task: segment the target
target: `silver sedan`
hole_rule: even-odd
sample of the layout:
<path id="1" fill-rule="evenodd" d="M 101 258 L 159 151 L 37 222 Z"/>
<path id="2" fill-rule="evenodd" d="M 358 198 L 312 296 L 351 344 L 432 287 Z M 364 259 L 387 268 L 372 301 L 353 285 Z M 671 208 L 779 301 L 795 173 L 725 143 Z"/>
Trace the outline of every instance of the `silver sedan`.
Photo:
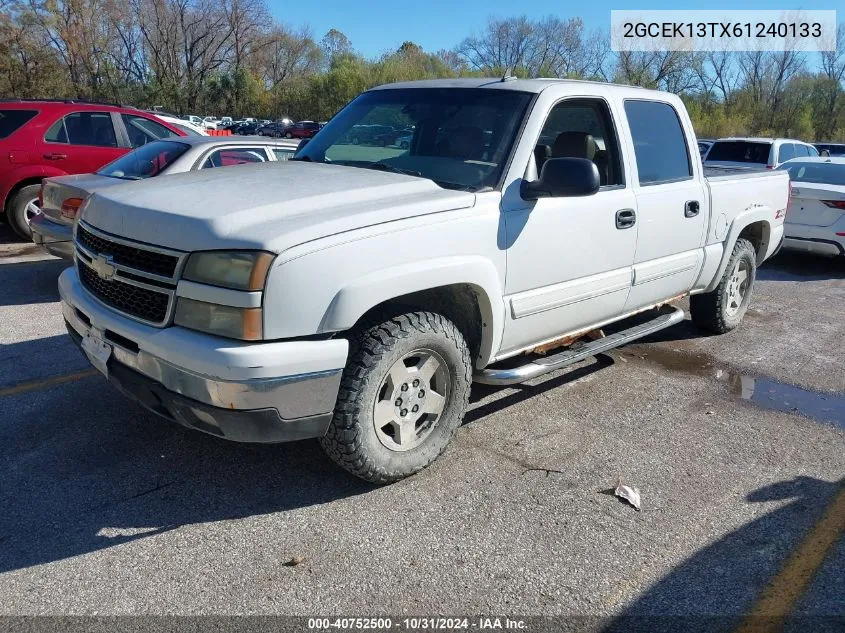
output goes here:
<path id="1" fill-rule="evenodd" d="M 298 141 L 260 137 L 230 137 L 197 136 L 162 139 L 148 143 L 104 166 L 96 173 L 47 178 L 42 181 L 41 209 L 31 220 L 33 241 L 42 246 L 49 254 L 68 259 L 73 259 L 73 226 L 78 210 L 87 196 L 97 191 L 133 181 L 183 172 L 249 163 L 283 161 L 292 157 L 298 145 Z"/>

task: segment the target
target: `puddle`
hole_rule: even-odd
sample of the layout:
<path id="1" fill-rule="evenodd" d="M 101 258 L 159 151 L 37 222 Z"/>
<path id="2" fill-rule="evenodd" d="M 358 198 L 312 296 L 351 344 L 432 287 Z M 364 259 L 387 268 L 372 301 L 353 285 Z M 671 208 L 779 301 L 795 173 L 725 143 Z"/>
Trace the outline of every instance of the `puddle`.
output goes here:
<path id="1" fill-rule="evenodd" d="M 688 354 L 663 348 L 652 347 L 626 351 L 625 355 L 653 362 L 671 371 L 678 371 L 692 375 L 710 378 L 726 383 L 733 394 L 764 409 L 797 414 L 824 423 L 830 424 L 845 429 L 845 393 L 821 393 L 776 381 L 771 379 L 736 373 L 722 366 L 707 354 Z"/>

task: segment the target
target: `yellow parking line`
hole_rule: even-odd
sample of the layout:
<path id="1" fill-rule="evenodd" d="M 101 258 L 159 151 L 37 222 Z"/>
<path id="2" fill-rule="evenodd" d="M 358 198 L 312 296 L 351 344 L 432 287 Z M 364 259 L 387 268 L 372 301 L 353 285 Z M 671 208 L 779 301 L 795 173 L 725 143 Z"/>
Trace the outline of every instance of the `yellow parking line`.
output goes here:
<path id="1" fill-rule="evenodd" d="M 841 480 L 832 500 L 827 506 L 822 516 L 791 555 L 782 569 L 767 586 L 754 606 L 738 628 L 736 633 L 772 633 L 782 630 L 787 618 L 810 584 L 815 574 L 822 565 L 830 551 L 845 530 L 845 480 Z"/>
<path id="2" fill-rule="evenodd" d="M 73 373 L 36 380 L 23 382 L 0 389 L 0 397 L 7 396 L 17 395 L 44 388 L 50 387 L 56 385 L 74 381 L 93 376 L 99 373 L 97 370 L 92 368 Z"/>

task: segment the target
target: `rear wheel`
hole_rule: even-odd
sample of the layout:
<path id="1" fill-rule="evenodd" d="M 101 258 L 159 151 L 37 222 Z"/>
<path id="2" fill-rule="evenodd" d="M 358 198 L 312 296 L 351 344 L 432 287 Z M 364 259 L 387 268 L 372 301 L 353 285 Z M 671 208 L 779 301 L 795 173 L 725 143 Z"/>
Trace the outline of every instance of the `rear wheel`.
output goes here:
<path id="1" fill-rule="evenodd" d="M 463 337 L 453 323 L 441 315 L 425 312 L 413 312 L 400 315 L 363 328 L 353 335 L 349 360 L 343 375 L 335 414 L 327 434 L 321 441 L 323 448 L 336 463 L 358 477 L 376 483 L 389 483 L 411 475 L 426 467 L 444 451 L 459 427 L 468 402 L 472 372 L 470 354 Z"/>
<path id="2" fill-rule="evenodd" d="M 31 218 L 40 213 L 39 203 L 40 185 L 36 184 L 23 187 L 12 197 L 8 209 L 8 220 L 11 227 L 19 236 L 27 240 L 32 240 L 32 235 L 30 224 Z"/>
<path id="3" fill-rule="evenodd" d="M 717 287 L 711 292 L 690 296 L 690 311 L 693 322 L 700 327 L 718 333 L 728 332 L 740 324 L 750 302 L 756 277 L 756 253 L 753 246 L 748 240 L 738 239 L 734 247 L 729 262 Z"/>

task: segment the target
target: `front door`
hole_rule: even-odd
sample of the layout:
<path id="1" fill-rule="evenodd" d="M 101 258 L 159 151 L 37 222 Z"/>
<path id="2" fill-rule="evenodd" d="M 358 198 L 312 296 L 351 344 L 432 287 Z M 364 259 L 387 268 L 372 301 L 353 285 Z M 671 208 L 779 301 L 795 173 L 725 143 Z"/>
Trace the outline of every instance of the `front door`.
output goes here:
<path id="1" fill-rule="evenodd" d="M 551 110 L 537 141 L 534 156 L 538 174 L 546 158 L 577 157 L 591 159 L 599 169 L 601 188 L 595 195 L 582 197 L 542 198 L 505 212 L 507 250 L 506 303 L 508 314 L 501 351 L 513 352 L 610 319 L 622 312 L 631 286 L 633 260 L 637 240 L 636 201 L 633 191 L 625 181 L 623 163 L 612 113 L 606 102 L 599 98 L 572 98 L 560 101 Z"/>
<path id="2" fill-rule="evenodd" d="M 691 151 L 698 151 L 687 146 L 686 138 L 691 138 L 689 131 L 685 134 L 676 110 L 671 103 L 645 100 L 625 100 L 624 105 L 625 116 L 634 146 L 634 190 L 636 194 L 639 230 L 634 265 L 633 285 L 625 309 L 627 313 L 686 293 L 694 285 L 703 263 L 703 248 L 709 204 L 700 176 L 694 171 Z"/>

